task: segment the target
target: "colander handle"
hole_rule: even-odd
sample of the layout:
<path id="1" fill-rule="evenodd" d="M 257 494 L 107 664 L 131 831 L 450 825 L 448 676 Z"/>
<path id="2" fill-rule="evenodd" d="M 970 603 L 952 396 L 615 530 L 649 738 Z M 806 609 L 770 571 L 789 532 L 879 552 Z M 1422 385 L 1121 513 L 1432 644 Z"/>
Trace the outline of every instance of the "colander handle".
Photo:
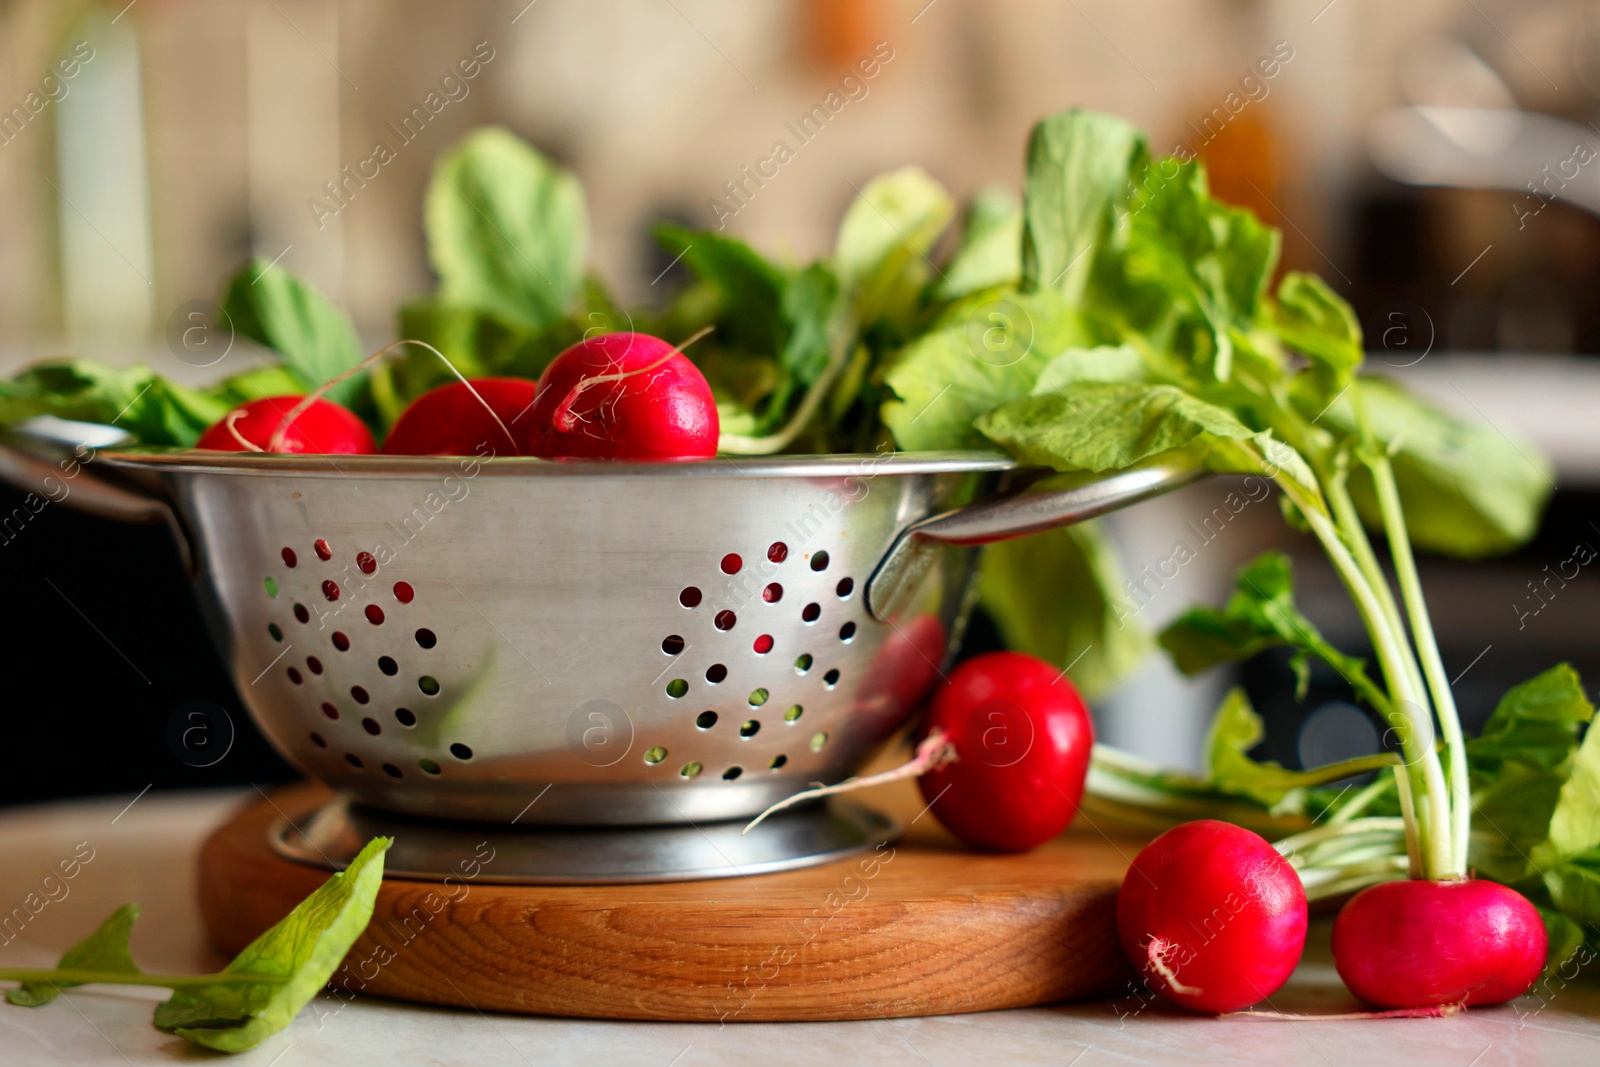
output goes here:
<path id="1" fill-rule="evenodd" d="M 868 609 L 880 622 L 896 614 L 899 599 L 915 589 L 935 559 L 939 545 L 975 546 L 1019 537 L 1087 520 L 1193 483 L 1208 472 L 1191 468 L 1154 467 L 1129 470 L 1052 491 L 1039 491 L 1035 485 L 1050 475 L 1044 471 L 993 497 L 914 523 L 902 531 L 867 583 Z"/>
<path id="2" fill-rule="evenodd" d="M 116 521 L 166 524 L 177 537 L 186 568 L 192 565 L 193 553 L 187 537 L 171 508 L 159 499 L 101 477 L 94 471 L 94 459 L 100 449 L 112 448 L 129 440 L 129 435 L 111 426 L 41 417 L 13 426 L 0 435 L 0 479 L 30 496 L 25 506 L 42 509 L 46 503 L 61 503 L 76 510 Z"/>

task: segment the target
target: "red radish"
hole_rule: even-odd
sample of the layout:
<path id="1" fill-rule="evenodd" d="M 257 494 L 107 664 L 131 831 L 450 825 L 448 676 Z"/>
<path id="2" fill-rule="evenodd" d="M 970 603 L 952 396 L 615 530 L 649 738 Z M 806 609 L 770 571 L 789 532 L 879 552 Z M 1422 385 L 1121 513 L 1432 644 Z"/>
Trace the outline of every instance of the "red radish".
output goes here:
<path id="1" fill-rule="evenodd" d="M 1524 896 L 1503 884 L 1471 879 L 1447 881 L 1404 880 L 1381 883 L 1361 891 L 1342 908 L 1335 921 L 1331 943 L 1338 973 L 1355 997 L 1379 1007 L 1417 1007 L 1446 1004 L 1489 1005 L 1507 1002 L 1529 991 L 1547 964 L 1547 931 L 1537 910 Z"/>
<path id="2" fill-rule="evenodd" d="M 549 458 L 676 459 L 709 458 L 716 452 L 720 424 L 711 389 L 698 368 L 668 342 L 645 334 L 618 332 L 591 337 L 565 350 L 548 366 L 539 380 L 526 453 Z"/>
<path id="3" fill-rule="evenodd" d="M 936 693 L 924 730 L 926 737 L 942 731 L 957 757 L 918 777 L 919 788 L 942 825 L 970 844 L 999 851 L 1026 851 L 1060 834 L 1076 814 L 1084 787 L 1093 744 L 1093 729 L 1086 705 L 1059 667 L 1017 652 L 994 652 L 975 657 L 959 666 Z"/>
<path id="4" fill-rule="evenodd" d="M 1303 885 L 1293 868 L 1264 838 L 1240 826 L 1215 820 L 1197 820 L 1177 826 L 1156 838 L 1136 857 L 1122 884 L 1117 903 L 1118 931 L 1124 953 L 1151 988 L 1175 1004 L 1196 1011 L 1218 1013 L 1238 1010 L 1267 998 L 1283 985 L 1302 956 L 1307 926 L 1307 903 Z"/>
<path id="5" fill-rule="evenodd" d="M 286 427 L 276 448 L 270 447 L 285 418 L 305 399 L 301 396 L 287 395 L 252 400 L 231 411 L 203 434 L 197 444 L 197 448 L 226 451 L 269 451 L 310 454 L 370 454 L 378 451 L 372 435 L 363 422 L 348 408 L 319 397 Z"/>
<path id="6" fill-rule="evenodd" d="M 533 380 L 512 378 L 482 378 L 464 382 L 453 382 L 427 392 L 412 402 L 396 421 L 381 449 L 387 455 L 477 455 L 486 443 L 497 454 L 518 454 L 526 434 L 516 432 L 528 424 L 537 386 Z"/>

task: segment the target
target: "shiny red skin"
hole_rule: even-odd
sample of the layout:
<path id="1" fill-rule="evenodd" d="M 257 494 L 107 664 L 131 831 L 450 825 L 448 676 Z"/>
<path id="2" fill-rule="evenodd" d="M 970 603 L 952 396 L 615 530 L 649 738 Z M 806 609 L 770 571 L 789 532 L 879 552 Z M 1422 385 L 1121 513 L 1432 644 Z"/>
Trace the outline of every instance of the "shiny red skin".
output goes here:
<path id="1" fill-rule="evenodd" d="M 1547 932 L 1537 910 L 1523 895 L 1499 883 L 1474 879 L 1444 882 L 1409 880 L 1381 883 L 1361 891 L 1344 906 L 1335 920 L 1331 944 L 1338 973 L 1355 997 L 1380 1008 L 1410 1008 L 1444 1004 L 1489 1005 L 1507 1002 L 1527 992 L 1545 969 L 1548 949 Z"/>
<path id="2" fill-rule="evenodd" d="M 1117 928 L 1125 955 L 1152 989 L 1177 1005 L 1199 1012 L 1220 1013 L 1242 1009 L 1273 995 L 1290 976 L 1304 949 L 1308 911 L 1303 885 L 1293 868 L 1263 837 L 1236 825 L 1215 820 L 1196 820 L 1164 832 L 1141 851 L 1128 870 L 1118 897 Z M 1151 961 L 1152 950 L 1180 985 L 1189 990 L 1178 989 Z"/>
<path id="3" fill-rule="evenodd" d="M 287 428 L 280 451 L 284 453 L 320 454 L 371 454 L 377 451 L 376 443 L 366 425 L 349 409 L 320 397 Z M 285 416 L 304 400 L 303 396 L 288 395 L 256 399 L 240 406 L 206 430 L 197 443 L 197 448 L 236 452 L 247 451 L 227 426 L 228 419 L 241 409 L 245 414 L 235 422 L 233 430 L 265 451 Z"/>
<path id="4" fill-rule="evenodd" d="M 994 652 L 975 657 L 956 668 L 936 692 L 923 733 L 941 728 L 954 745 L 958 760 L 918 778 L 919 788 L 940 823 L 953 834 L 976 847 L 1005 852 L 1025 852 L 1062 833 L 1075 816 L 1087 776 L 1094 734 L 1087 706 L 1057 666 L 1017 652 Z"/>
<path id="5" fill-rule="evenodd" d="M 396 421 L 383 445 L 382 453 L 394 455 L 518 455 L 532 417 L 531 408 L 538 386 L 533 380 L 512 378 L 472 378 L 471 385 L 458 381 L 436 388 L 415 399 Z M 510 439 L 472 392 L 476 392 L 512 434 Z"/>
<path id="6" fill-rule="evenodd" d="M 594 336 L 565 350 L 548 366 L 539 381 L 539 394 L 531 413 L 526 453 L 547 458 L 596 458 L 650 460 L 710 458 L 716 453 L 720 422 L 711 389 L 696 366 L 664 340 L 643 334 L 619 332 Z M 607 381 L 594 380 L 609 375 L 627 375 Z"/>

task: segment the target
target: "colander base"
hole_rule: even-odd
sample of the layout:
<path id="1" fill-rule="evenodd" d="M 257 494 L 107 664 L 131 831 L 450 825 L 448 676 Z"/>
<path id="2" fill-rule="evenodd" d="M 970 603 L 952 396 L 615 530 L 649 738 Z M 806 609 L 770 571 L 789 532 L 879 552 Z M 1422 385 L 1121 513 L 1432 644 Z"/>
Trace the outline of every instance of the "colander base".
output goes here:
<path id="1" fill-rule="evenodd" d="M 413 818 L 368 808 L 340 796 L 299 821 L 282 814 L 270 827 L 267 840 L 274 853 L 296 862 L 327 869 L 342 869 L 373 836 L 389 836 L 395 840 L 384 861 L 386 877 L 438 882 L 451 879 L 502 884 L 617 884 L 685 881 L 755 875 L 822 864 L 869 850 L 900 835 L 899 822 L 854 802 L 836 800 L 782 813 L 742 837 L 745 820 L 679 825 L 630 827 L 524 827 Z"/>

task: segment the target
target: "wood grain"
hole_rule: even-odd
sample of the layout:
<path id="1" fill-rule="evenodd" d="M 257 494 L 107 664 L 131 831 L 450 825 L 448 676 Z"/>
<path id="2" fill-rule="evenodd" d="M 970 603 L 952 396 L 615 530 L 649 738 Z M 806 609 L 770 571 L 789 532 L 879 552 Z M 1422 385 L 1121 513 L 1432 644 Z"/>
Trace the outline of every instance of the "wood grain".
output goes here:
<path id="1" fill-rule="evenodd" d="M 372 921 L 334 980 L 354 992 L 428 1003 L 525 1013 L 603 1018 L 691 1021 L 800 1021 L 946 1014 L 1030 1005 L 1116 993 L 1129 977 L 1115 934 L 1115 895 L 1129 859 L 1143 842 L 1104 837 L 1086 825 L 1026 856 L 977 854 L 957 844 L 925 817 L 918 819 L 904 839 L 869 856 L 805 870 L 733 879 L 636 886 L 506 886 L 466 881 L 452 886 L 387 879 Z M 199 866 L 202 915 L 212 938 L 222 950 L 235 953 L 322 882 L 328 873 L 280 859 L 266 846 L 266 831 L 280 809 L 297 820 L 329 795 L 319 787 L 300 784 L 249 805 L 205 842 Z M 921 805 L 910 789 L 876 794 L 870 802 L 911 818 Z"/>

